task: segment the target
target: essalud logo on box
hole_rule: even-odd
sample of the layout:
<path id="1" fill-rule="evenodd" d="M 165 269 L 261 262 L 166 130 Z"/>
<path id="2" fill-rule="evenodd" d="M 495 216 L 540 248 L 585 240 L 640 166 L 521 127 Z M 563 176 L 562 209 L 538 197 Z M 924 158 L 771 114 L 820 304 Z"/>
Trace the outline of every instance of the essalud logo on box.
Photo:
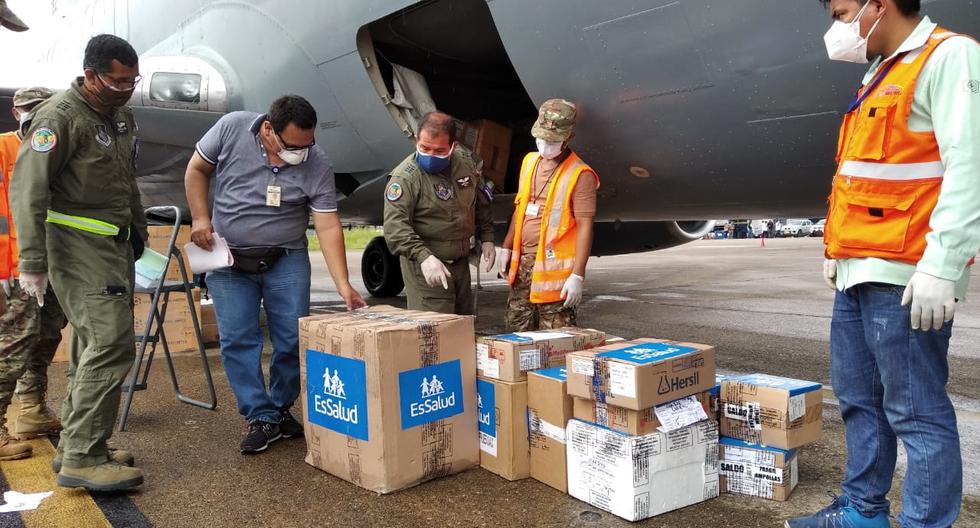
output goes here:
<path id="1" fill-rule="evenodd" d="M 331 376 L 331 370 L 328 366 L 323 373 L 323 391 L 326 396 L 322 396 L 317 393 L 314 397 L 314 407 L 315 411 L 335 419 L 353 424 L 359 424 L 357 404 L 348 406 L 344 382 L 341 378 L 339 369 L 334 369 Z"/>

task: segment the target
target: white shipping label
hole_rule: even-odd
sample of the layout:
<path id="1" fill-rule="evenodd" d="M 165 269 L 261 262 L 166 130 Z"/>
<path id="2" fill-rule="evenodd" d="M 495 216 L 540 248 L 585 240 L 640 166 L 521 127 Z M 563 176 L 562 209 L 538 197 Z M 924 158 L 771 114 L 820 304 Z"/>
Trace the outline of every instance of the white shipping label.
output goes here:
<path id="1" fill-rule="evenodd" d="M 488 358 L 485 365 L 484 374 L 485 376 L 490 378 L 499 379 L 500 375 L 500 361 L 495 358 Z"/>
<path id="2" fill-rule="evenodd" d="M 536 349 L 521 351 L 519 357 L 520 371 L 529 371 L 536 370 L 541 368 L 541 355 L 540 350 Z"/>
<path id="3" fill-rule="evenodd" d="M 781 485 L 784 483 L 783 476 L 783 469 L 769 466 L 753 466 L 751 469 L 751 477 L 758 480 L 768 481 L 775 485 Z"/>
<path id="4" fill-rule="evenodd" d="M 487 361 L 489 357 L 489 345 L 482 343 L 478 343 L 476 346 L 477 358 L 477 362 L 478 370 L 486 370 L 487 366 Z"/>
<path id="5" fill-rule="evenodd" d="M 538 419 L 535 427 L 536 431 L 551 439 L 556 441 L 562 444 L 566 444 L 566 433 L 564 428 L 555 425 L 543 420 Z"/>
<path id="6" fill-rule="evenodd" d="M 610 385 L 610 394 L 631 398 L 636 398 L 636 391 L 635 366 L 616 362 L 608 362 Z"/>
<path id="7" fill-rule="evenodd" d="M 480 449 L 490 455 L 496 457 L 497 455 L 497 438 L 493 436 L 481 431 L 480 434 Z"/>
<path id="8" fill-rule="evenodd" d="M 789 421 L 792 422 L 804 416 L 806 412 L 805 394 L 799 394 L 801 395 L 792 396 L 789 400 Z"/>
<path id="9" fill-rule="evenodd" d="M 655 413 L 661 424 L 660 430 L 668 432 L 699 422 L 708 418 L 701 404 L 694 395 L 676 400 L 655 407 Z"/>
<path id="10" fill-rule="evenodd" d="M 773 485 L 783 485 L 783 469 L 770 466 L 761 466 L 743 462 L 728 460 L 720 460 L 719 467 L 720 473 L 728 477 L 736 477 L 745 478 L 767 482 Z"/>
<path id="11" fill-rule="evenodd" d="M 748 421 L 748 407 L 730 403 L 724 403 L 723 409 L 724 417 L 731 419 L 742 421 Z"/>
<path id="12" fill-rule="evenodd" d="M 516 332 L 515 335 L 528 338 L 534 341 L 539 341 L 573 337 L 573 335 L 571 334 L 560 332 L 550 332 L 536 331 L 534 332 Z"/>
<path id="13" fill-rule="evenodd" d="M 790 474 L 790 490 L 794 489 L 798 484 L 799 477 L 798 464 L 798 457 L 794 457 L 791 462 L 789 470 Z"/>
<path id="14" fill-rule="evenodd" d="M 572 358 L 572 367 L 573 373 L 586 376 L 594 376 L 594 366 L 592 360 L 590 359 Z"/>
<path id="15" fill-rule="evenodd" d="M 775 461 L 776 455 L 774 452 L 757 449 L 752 449 L 725 445 L 724 450 L 726 460 L 734 462 L 745 462 L 751 464 L 766 466 L 775 466 Z"/>

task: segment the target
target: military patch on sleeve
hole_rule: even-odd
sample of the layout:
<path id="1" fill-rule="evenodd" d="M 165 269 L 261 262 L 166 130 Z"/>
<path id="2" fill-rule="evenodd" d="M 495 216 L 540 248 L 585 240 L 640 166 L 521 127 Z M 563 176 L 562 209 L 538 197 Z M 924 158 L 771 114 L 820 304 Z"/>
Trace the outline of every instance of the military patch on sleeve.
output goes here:
<path id="1" fill-rule="evenodd" d="M 57 136 L 53 131 L 45 127 L 41 127 L 35 130 L 31 138 L 31 149 L 37 152 L 45 153 L 54 149 L 57 142 Z"/>
<path id="2" fill-rule="evenodd" d="M 396 202 L 401 198 L 403 194 L 403 190 L 401 184 L 397 182 L 392 182 L 387 187 L 385 195 L 387 200 L 391 202 Z"/>

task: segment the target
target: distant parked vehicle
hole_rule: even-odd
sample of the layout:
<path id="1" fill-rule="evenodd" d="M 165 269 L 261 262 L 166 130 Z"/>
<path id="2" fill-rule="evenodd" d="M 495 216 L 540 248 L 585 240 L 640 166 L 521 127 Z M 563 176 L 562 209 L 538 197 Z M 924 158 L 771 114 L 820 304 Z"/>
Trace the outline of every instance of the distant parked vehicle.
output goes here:
<path id="1" fill-rule="evenodd" d="M 813 225 L 810 236 L 824 236 L 824 230 L 826 222 L 826 219 L 820 219 L 817 223 Z"/>
<path id="2" fill-rule="evenodd" d="M 784 237 L 801 237 L 810 236 L 814 224 L 808 219 L 788 219 L 782 227 L 780 234 Z"/>

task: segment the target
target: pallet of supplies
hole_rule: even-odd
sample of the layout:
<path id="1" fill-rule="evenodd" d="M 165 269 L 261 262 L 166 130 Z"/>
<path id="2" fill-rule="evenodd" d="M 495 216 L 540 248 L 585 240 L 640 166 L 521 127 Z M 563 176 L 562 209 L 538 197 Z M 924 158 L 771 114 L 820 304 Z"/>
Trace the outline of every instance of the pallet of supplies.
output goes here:
<path id="1" fill-rule="evenodd" d="M 572 417 L 572 398 L 567 395 L 567 376 L 565 367 L 557 367 L 528 373 L 528 419 L 530 450 L 530 477 L 567 494 L 566 424 Z"/>
<path id="2" fill-rule="evenodd" d="M 740 440 L 721 436 L 719 450 L 720 487 L 722 492 L 745 495 L 786 502 L 798 483 L 798 451 L 788 450 L 748 443 Z"/>
<path id="3" fill-rule="evenodd" d="M 822 431 L 822 386 L 818 383 L 761 374 L 751 374 L 723 380 L 721 388 L 721 434 L 728 437 L 784 449 L 794 449 L 819 439 Z"/>
<path id="4" fill-rule="evenodd" d="M 480 465 L 485 469 L 511 481 L 524 479 L 530 476 L 527 408 L 528 400 L 528 382 L 509 382 L 484 378 L 477 378 L 477 393 L 480 440 Z"/>
<path id="5" fill-rule="evenodd" d="M 478 466 L 479 456 L 473 317 L 403 310 L 385 306 L 334 314 L 307 317 L 300 320 L 301 398 L 307 446 L 306 463 L 376 493 L 389 493 Z"/>
<path id="6" fill-rule="evenodd" d="M 693 343 L 681 343 L 649 338 L 644 338 L 571 353 L 566 356 L 566 365 L 568 376 L 568 392 L 572 396 L 639 411 L 711 389 L 715 383 L 715 349 L 711 346 Z"/>
<path id="7" fill-rule="evenodd" d="M 631 436 L 596 425 L 573 419 L 568 423 L 568 487 L 571 496 L 630 521 L 639 521 L 717 497 L 719 493 L 718 452 L 718 429 L 715 420 L 707 420 L 667 433 L 661 432 L 640 436 Z"/>
<path id="8" fill-rule="evenodd" d="M 605 333 L 593 329 L 563 328 L 554 330 L 522 332 L 479 337 L 477 344 L 477 367 L 480 376 L 507 381 L 525 381 L 529 371 L 557 367 L 564 365 L 566 355 L 571 352 L 590 349 L 603 345 L 605 341 Z"/>

